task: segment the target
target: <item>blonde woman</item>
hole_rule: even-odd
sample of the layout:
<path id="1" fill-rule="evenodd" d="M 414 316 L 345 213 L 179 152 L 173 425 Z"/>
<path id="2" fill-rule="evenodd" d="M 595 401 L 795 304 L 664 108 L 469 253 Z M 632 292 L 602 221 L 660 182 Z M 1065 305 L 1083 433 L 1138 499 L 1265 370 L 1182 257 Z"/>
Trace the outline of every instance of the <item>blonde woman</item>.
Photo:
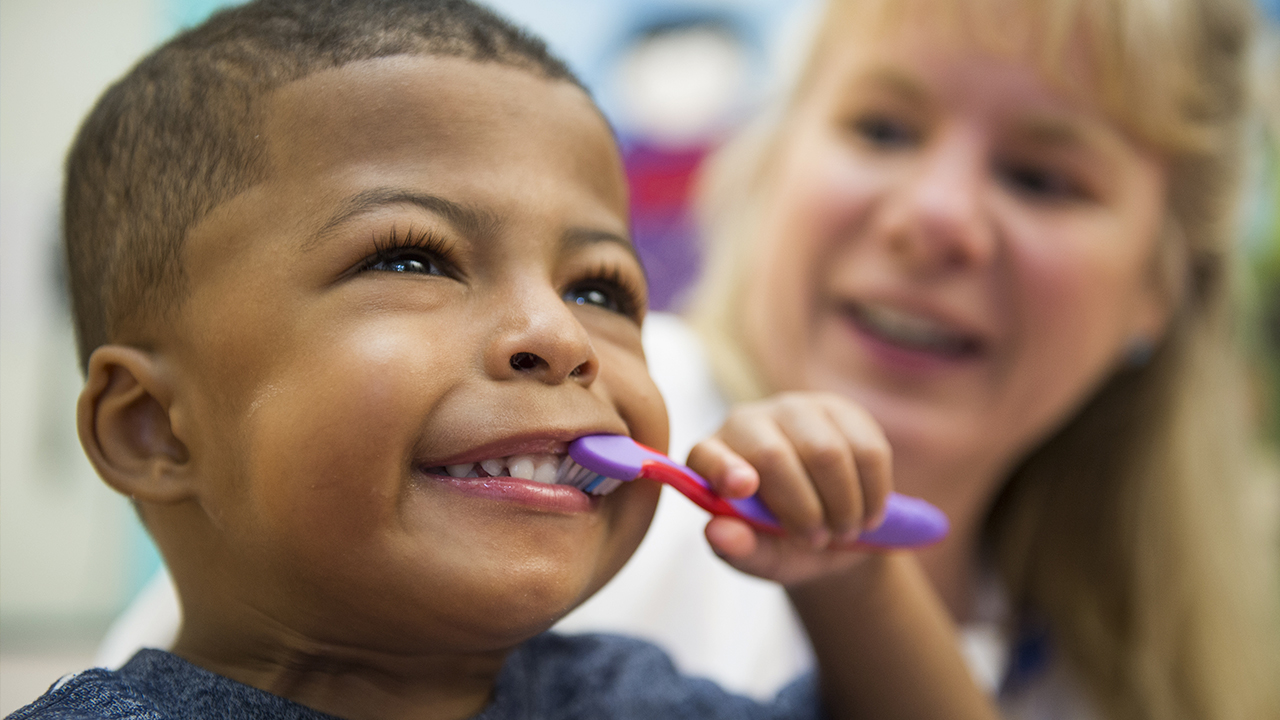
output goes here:
<path id="1" fill-rule="evenodd" d="M 1010 718 L 1280 718 L 1274 631 L 1275 569 L 1250 477 L 1230 306 L 1231 234 L 1245 97 L 1243 78 L 1251 18 L 1245 0 L 831 0 L 802 74 L 785 107 L 763 119 L 720 155 L 706 183 L 711 266 L 687 324 L 652 315 L 645 328 L 650 364 L 671 409 L 674 456 L 709 435 L 749 454 L 763 445 L 749 403 L 788 392 L 831 393 L 857 402 L 880 424 L 893 447 L 895 487 L 941 506 L 954 523 L 950 538 L 919 556 L 933 587 L 956 621 L 975 674 L 987 682 Z M 667 497 L 638 555 L 604 591 L 561 623 L 559 630 L 618 630 L 658 640 L 683 667 L 755 695 L 767 694 L 808 663 L 806 644 L 782 592 L 738 574 L 714 556 L 702 536 L 706 518 L 679 498 Z M 731 557 L 736 547 L 719 536 L 718 551 Z"/>
<path id="2" fill-rule="evenodd" d="M 954 522 L 951 538 L 920 556 L 936 590 L 963 629 L 975 661 L 1012 717 L 1190 718 L 1277 718 L 1274 553 L 1261 527 L 1269 520 L 1251 473 L 1231 315 L 1232 227 L 1246 98 L 1244 79 L 1251 19 L 1247 3 L 1222 0 L 832 0 L 790 103 L 725 150 L 711 171 L 705 196 L 712 247 L 710 268 L 690 318 L 719 392 L 732 403 L 785 392 L 823 390 L 854 399 L 881 424 L 894 450 L 895 487 L 941 505 Z M 621 604 L 637 619 L 630 631 L 661 635 L 695 671 L 739 673 L 739 687 L 776 680 L 804 662 L 800 641 L 786 642 L 786 601 L 744 580 L 736 584 L 691 555 L 694 529 L 665 501 L 647 547 L 597 603 L 568 622 L 597 627 Z M 696 346 L 677 329 L 649 347 L 651 363 L 685 365 L 686 390 L 668 395 L 679 434 L 682 405 L 697 394 Z M 708 400 L 703 396 L 688 415 L 705 428 Z"/>

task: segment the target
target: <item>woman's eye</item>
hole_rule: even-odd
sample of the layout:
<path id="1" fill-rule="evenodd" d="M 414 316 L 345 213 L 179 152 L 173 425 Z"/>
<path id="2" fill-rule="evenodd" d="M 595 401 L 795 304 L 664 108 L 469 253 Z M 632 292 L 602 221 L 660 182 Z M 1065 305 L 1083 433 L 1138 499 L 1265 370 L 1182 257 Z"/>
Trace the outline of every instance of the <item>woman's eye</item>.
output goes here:
<path id="1" fill-rule="evenodd" d="M 883 149 L 904 149 L 916 145 L 920 139 L 920 133 L 914 126 L 901 120 L 887 116 L 873 115 L 860 118 L 854 121 L 853 126 L 854 131 L 864 140 L 871 145 Z"/>
<path id="2" fill-rule="evenodd" d="M 581 287 L 568 290 L 562 297 L 566 302 L 582 306 L 590 305 L 602 308 L 617 313 L 624 313 L 625 309 L 623 304 L 618 298 L 616 294 L 597 287 Z"/>
<path id="3" fill-rule="evenodd" d="M 1086 195 L 1080 185 L 1071 176 L 1053 170 L 1031 165 L 1008 164 L 997 169 L 999 175 L 1006 186 L 1018 193 L 1034 199 L 1051 200 L 1060 200 L 1081 199 Z"/>

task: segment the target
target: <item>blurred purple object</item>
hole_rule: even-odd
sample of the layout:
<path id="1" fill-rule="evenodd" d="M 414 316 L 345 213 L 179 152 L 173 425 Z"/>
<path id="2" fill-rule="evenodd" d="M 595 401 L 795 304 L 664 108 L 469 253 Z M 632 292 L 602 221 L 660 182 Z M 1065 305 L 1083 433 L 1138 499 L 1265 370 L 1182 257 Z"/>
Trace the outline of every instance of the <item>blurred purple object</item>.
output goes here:
<path id="1" fill-rule="evenodd" d="M 631 142 L 624 149 L 624 161 L 631 190 L 632 231 L 637 250 L 647 272 L 650 285 L 650 305 L 653 310 L 676 310 L 682 293 L 696 278 L 701 268 L 701 260 L 696 235 L 696 227 L 689 204 L 693 183 L 699 166 L 709 150 L 707 145 L 669 149 L 642 142 Z"/>

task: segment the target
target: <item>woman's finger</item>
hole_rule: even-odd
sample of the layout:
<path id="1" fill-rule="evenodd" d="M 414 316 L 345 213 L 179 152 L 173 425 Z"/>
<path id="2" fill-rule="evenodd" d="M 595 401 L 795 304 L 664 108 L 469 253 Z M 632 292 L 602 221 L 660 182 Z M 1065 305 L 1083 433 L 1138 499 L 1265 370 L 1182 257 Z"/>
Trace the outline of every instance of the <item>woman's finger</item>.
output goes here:
<path id="1" fill-rule="evenodd" d="M 838 539 L 856 538 L 863 525 L 863 493 L 861 489 L 854 448 L 823 406 L 809 395 L 780 398 L 776 415 L 780 427 L 794 447 L 822 504 L 826 524 Z"/>
<path id="2" fill-rule="evenodd" d="M 716 493 L 726 498 L 744 498 L 754 494 L 759 490 L 760 479 L 756 469 L 745 459 L 735 452 L 719 438 L 713 437 L 699 443 L 691 450 L 687 462 L 689 467 L 706 479 Z"/>
<path id="3" fill-rule="evenodd" d="M 840 430 L 853 450 L 862 497 L 863 529 L 874 529 L 883 521 L 887 499 L 892 489 L 892 449 L 879 424 L 864 410 L 847 402 L 841 401 L 824 404 L 829 418 Z"/>
<path id="4" fill-rule="evenodd" d="M 714 552 L 722 558 L 732 563 L 744 560 L 756 553 L 758 545 L 756 532 L 746 522 L 735 518 L 715 516 L 709 521 L 705 529 L 705 535 Z"/>
<path id="5" fill-rule="evenodd" d="M 777 518 L 787 532 L 805 537 L 814 547 L 825 547 L 830 539 L 830 533 L 825 527 L 822 503 L 791 440 L 779 427 L 775 419 L 764 409 L 748 408 L 733 415 L 717 435 L 727 446 L 751 464 L 760 475 L 760 498 Z"/>

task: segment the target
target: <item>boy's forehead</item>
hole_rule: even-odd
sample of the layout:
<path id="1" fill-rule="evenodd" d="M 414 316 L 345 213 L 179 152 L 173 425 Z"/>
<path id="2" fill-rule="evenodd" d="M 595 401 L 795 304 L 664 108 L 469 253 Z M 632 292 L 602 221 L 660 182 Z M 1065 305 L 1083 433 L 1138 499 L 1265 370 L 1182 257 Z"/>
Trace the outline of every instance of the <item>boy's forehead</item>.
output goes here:
<path id="1" fill-rule="evenodd" d="M 265 104 L 264 137 L 273 160 L 297 159 L 314 162 L 316 151 L 326 154 L 338 149 L 371 160 L 409 145 L 420 146 L 420 151 L 451 153 L 464 148 L 474 150 L 473 141 L 493 142 L 497 136 L 524 139 L 511 145 L 532 151 L 561 149 L 565 138 L 575 136 L 588 143 L 603 166 L 611 165 L 617 155 L 608 127 L 585 92 L 567 81 L 544 78 L 533 71 L 498 63 L 443 56 L 402 55 L 355 62 L 315 73 L 277 88 Z"/>
<path id="2" fill-rule="evenodd" d="M 222 218 L 231 224 L 194 228 L 187 258 L 195 262 L 208 249 L 212 260 L 236 255 L 238 227 L 267 221 L 292 235 L 311 235 L 373 194 L 412 198 L 435 197 L 477 216 L 495 216 L 522 203 L 525 210 L 550 200 L 570 209 L 573 223 L 627 237 L 627 190 L 620 157 L 609 128 L 585 92 L 570 82 L 547 78 L 521 68 L 451 57 L 391 56 L 320 71 L 281 86 L 265 99 L 255 140 L 261 143 L 267 170 L 262 181 L 214 210 L 201 226 Z M 209 249 L 199 239 L 205 235 L 213 240 Z"/>
<path id="3" fill-rule="evenodd" d="M 260 125 L 267 169 L 266 182 L 289 187 L 325 185 L 346 197 L 371 188 L 400 186 L 483 194 L 499 203 L 511 201 L 537 183 L 554 189 L 557 195 L 581 207 L 606 206 L 612 214 L 627 215 L 627 191 L 620 156 L 609 127 L 584 91 L 567 81 L 546 78 L 530 70 L 494 62 L 480 62 L 454 57 L 403 55 L 356 62 L 318 72 L 279 87 L 266 101 Z"/>

